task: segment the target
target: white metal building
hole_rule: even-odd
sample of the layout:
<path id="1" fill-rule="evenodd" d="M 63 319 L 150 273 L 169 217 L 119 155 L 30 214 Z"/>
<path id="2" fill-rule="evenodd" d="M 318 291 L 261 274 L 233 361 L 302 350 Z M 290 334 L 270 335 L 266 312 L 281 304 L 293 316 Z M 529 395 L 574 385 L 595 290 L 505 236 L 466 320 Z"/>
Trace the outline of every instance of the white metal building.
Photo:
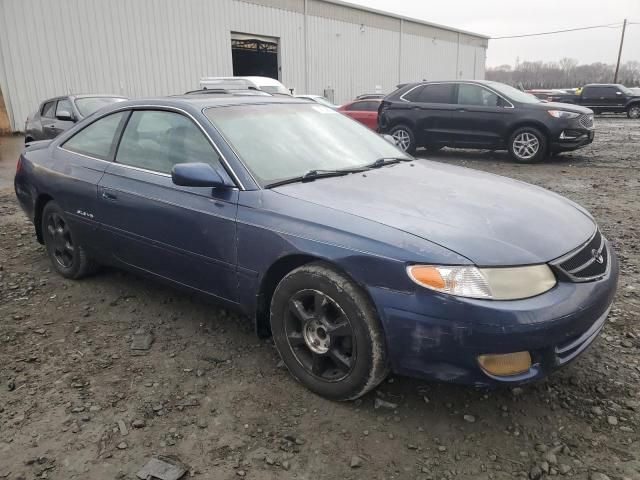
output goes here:
<path id="1" fill-rule="evenodd" d="M 276 72 L 280 81 L 297 93 L 333 94 L 335 103 L 343 103 L 362 93 L 391 92 L 398 83 L 425 79 L 484 78 L 487 37 L 417 20 L 368 9 L 332 0 L 0 0 L 0 83 L 12 129 L 22 130 L 27 116 L 45 98 L 67 93 L 112 93 L 135 97 L 174 94 L 197 88 L 200 77 Z M 253 71 L 252 58 L 263 66 Z"/>

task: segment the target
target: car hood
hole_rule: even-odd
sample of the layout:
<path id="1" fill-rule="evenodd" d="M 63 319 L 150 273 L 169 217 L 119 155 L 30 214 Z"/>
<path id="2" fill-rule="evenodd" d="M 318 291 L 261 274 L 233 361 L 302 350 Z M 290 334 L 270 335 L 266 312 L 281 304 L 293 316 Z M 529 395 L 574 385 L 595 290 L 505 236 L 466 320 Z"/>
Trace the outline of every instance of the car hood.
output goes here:
<path id="1" fill-rule="evenodd" d="M 546 103 L 532 104 L 529 105 L 533 108 L 543 110 L 552 110 L 557 109 L 569 111 L 581 114 L 591 114 L 594 112 L 590 109 L 579 105 L 567 103 L 553 102 L 544 102 Z"/>
<path id="2" fill-rule="evenodd" d="M 360 174 L 355 174 L 281 186 L 273 189 L 277 193 L 370 220 L 418 236 L 460 254 L 479 266 L 506 266 L 544 263 L 559 257 L 587 241 L 595 230 L 595 223 L 588 213 L 576 204 L 558 195 L 540 188 L 503 177 L 468 169 L 422 160 L 392 165 Z"/>

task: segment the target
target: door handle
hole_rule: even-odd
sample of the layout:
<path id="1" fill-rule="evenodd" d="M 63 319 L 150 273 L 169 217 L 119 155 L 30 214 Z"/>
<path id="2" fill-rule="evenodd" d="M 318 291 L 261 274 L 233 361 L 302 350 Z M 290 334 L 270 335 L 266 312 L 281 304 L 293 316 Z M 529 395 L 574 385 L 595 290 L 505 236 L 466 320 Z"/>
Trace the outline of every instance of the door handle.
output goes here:
<path id="1" fill-rule="evenodd" d="M 112 201 L 117 199 L 117 195 L 116 195 L 113 193 L 105 191 L 102 192 L 102 197 L 103 199 Z"/>
<path id="2" fill-rule="evenodd" d="M 464 109 L 457 109 L 458 112 L 465 112 L 468 110 Z"/>

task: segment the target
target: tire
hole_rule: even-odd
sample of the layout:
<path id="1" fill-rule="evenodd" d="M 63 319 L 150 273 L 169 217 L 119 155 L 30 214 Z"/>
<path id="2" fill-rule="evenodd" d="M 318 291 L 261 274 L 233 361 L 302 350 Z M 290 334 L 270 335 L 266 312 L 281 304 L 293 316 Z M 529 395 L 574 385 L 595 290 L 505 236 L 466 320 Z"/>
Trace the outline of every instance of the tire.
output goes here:
<path id="1" fill-rule="evenodd" d="M 328 399 L 339 401 L 353 400 L 363 395 L 378 385 L 388 374 L 387 354 L 382 329 L 376 310 L 368 298 L 354 282 L 328 265 L 319 262 L 305 265 L 290 272 L 279 283 L 272 298 L 270 317 L 274 343 L 284 363 L 292 375 L 308 389 Z"/>
<path id="2" fill-rule="evenodd" d="M 402 150 L 412 155 L 416 152 L 416 143 L 415 136 L 411 128 L 404 125 L 397 125 L 390 130 L 389 133 L 396 141 L 396 145 Z"/>
<path id="3" fill-rule="evenodd" d="M 627 114 L 628 118 L 632 119 L 636 119 L 640 118 L 640 104 L 635 104 L 630 106 L 627 110 Z"/>
<path id="4" fill-rule="evenodd" d="M 72 279 L 79 279 L 95 271 L 97 265 L 88 255 L 83 247 L 77 242 L 61 208 L 53 200 L 45 205 L 41 216 L 42 220 L 41 226 L 45 247 L 50 260 L 55 270 L 64 277 Z"/>
<path id="5" fill-rule="evenodd" d="M 546 158 L 548 147 L 547 137 L 539 130 L 533 127 L 522 127 L 515 130 L 509 138 L 508 145 L 508 149 L 511 156 L 517 163 L 537 163 L 542 161 Z"/>

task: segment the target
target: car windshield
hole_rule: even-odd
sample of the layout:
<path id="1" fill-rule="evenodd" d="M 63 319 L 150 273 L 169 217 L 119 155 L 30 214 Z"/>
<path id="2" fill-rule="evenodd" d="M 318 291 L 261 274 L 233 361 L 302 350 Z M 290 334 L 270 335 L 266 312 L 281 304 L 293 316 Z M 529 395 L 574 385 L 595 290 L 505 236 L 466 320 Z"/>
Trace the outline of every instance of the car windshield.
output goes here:
<path id="1" fill-rule="evenodd" d="M 489 86 L 496 91 L 511 100 L 521 103 L 541 103 L 541 100 L 536 97 L 535 96 L 517 89 L 508 85 L 495 82 L 497 83 L 490 83 Z"/>
<path id="2" fill-rule="evenodd" d="M 120 97 L 85 97 L 81 98 L 78 98 L 74 101 L 78 110 L 83 117 L 87 117 L 98 110 L 104 107 L 112 104 L 118 102 L 124 101 L 127 99 Z"/>
<path id="3" fill-rule="evenodd" d="M 260 89 L 271 94 L 279 94 L 290 95 L 290 92 L 285 87 L 278 85 L 262 85 L 258 87 L 260 88 Z"/>
<path id="4" fill-rule="evenodd" d="M 305 103 L 292 104 L 258 104 L 208 108 L 204 113 L 235 150 L 243 162 L 262 186 L 288 179 L 299 177 L 312 170 L 343 170 L 362 167 L 382 158 L 394 158 L 407 159 L 411 158 L 389 142 L 366 127 L 334 110 L 324 106 Z"/>

